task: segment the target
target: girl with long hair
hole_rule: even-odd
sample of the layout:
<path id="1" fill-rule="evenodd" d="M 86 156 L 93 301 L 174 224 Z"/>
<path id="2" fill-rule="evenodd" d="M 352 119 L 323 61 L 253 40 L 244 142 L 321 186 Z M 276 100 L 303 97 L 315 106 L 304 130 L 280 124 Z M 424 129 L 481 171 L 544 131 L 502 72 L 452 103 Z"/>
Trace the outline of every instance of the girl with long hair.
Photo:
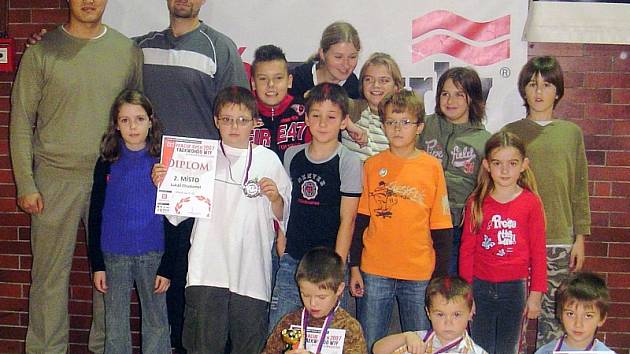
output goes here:
<path id="1" fill-rule="evenodd" d="M 136 283 L 142 311 L 142 352 L 165 354 L 171 352 L 166 303 L 166 291 L 170 284 L 169 266 L 166 261 L 169 257 L 165 256 L 165 240 L 162 216 L 154 213 L 157 190 L 151 179 L 151 171 L 160 154 L 161 129 L 150 102 L 141 92 L 134 90 L 124 90 L 113 103 L 110 124 L 101 144 L 101 155 L 95 167 L 89 219 L 89 255 L 95 288 L 104 294 L 106 331 L 105 353 L 132 353 L 129 317 L 130 299 L 130 290 Z"/>
<path id="2" fill-rule="evenodd" d="M 542 295 L 547 290 L 545 246 L 545 221 L 542 203 L 537 194 L 536 181 L 531 171 L 523 142 L 512 133 L 500 132 L 490 137 L 485 146 L 485 157 L 478 178 L 478 183 L 466 206 L 459 262 L 459 275 L 473 285 L 474 299 L 477 309 L 472 328 L 472 337 L 475 342 L 490 353 L 518 353 L 522 327 L 527 319 L 535 319 L 540 315 Z"/>

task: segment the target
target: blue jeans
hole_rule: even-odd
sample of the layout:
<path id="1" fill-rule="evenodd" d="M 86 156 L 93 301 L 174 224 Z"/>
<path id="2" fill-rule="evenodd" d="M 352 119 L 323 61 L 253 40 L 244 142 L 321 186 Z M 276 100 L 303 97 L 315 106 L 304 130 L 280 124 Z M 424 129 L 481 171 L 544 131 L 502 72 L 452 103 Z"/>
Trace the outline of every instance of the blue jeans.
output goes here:
<path id="1" fill-rule="evenodd" d="M 105 304 L 105 319 L 106 327 L 105 354 L 132 353 L 129 317 L 130 311 L 130 292 L 135 281 L 138 292 L 142 314 L 142 352 L 147 353 L 170 354 L 169 328 L 167 314 L 165 294 L 155 294 L 154 289 L 156 274 L 162 257 L 162 253 L 153 252 L 138 256 L 129 256 L 104 253 L 104 257 L 108 289 L 104 296 Z"/>
<path id="2" fill-rule="evenodd" d="M 427 330 L 430 326 L 425 310 L 425 292 L 429 281 L 415 281 L 394 279 L 366 273 L 362 273 L 364 284 L 364 294 L 357 304 L 357 317 L 363 328 L 369 352 L 376 341 L 387 335 L 390 324 L 394 298 L 398 299 L 400 319 L 402 331 L 410 331 Z"/>
<path id="3" fill-rule="evenodd" d="M 525 280 L 520 280 L 496 283 L 488 282 L 474 278 L 473 283 L 473 291 L 476 308 L 476 314 L 473 319 L 471 335 L 475 343 L 483 348 L 489 353 L 509 354 L 518 352 L 519 342 L 523 320 L 523 313 L 525 308 L 527 291 Z"/>
<path id="4" fill-rule="evenodd" d="M 280 258 L 277 253 L 276 246 L 276 242 L 274 242 L 271 252 L 272 267 L 271 278 L 271 288 L 272 290 L 275 286 L 276 275 L 279 268 L 279 262 Z"/>
<path id="5" fill-rule="evenodd" d="M 279 321 L 286 315 L 303 307 L 301 298 L 298 286 L 295 280 L 295 276 L 299 262 L 289 255 L 285 253 L 279 258 L 279 267 L 276 275 L 276 279 L 272 294 L 270 306 L 268 331 L 271 333 Z M 344 309 L 348 309 L 348 296 L 344 294 L 341 300 L 341 305 Z M 346 277 L 345 282 L 348 283 L 348 272 L 346 272 Z"/>

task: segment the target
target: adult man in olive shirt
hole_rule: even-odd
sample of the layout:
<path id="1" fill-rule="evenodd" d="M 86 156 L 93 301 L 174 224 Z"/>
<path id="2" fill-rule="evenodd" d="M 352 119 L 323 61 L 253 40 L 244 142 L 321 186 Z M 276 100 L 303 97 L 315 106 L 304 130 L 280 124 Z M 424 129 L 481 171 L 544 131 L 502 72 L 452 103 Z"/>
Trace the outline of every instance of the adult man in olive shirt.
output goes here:
<path id="1" fill-rule="evenodd" d="M 134 39 L 144 52 L 144 91 L 152 101 L 156 113 L 165 127 L 165 134 L 208 139 L 218 139 L 219 135 L 212 118 L 214 97 L 221 88 L 234 85 L 249 87 L 241 59 L 232 40 L 201 22 L 198 16 L 201 8 L 205 4 L 205 0 L 166 0 L 170 18 L 169 28 L 159 32 L 152 32 Z M 186 283 L 187 261 L 190 235 L 194 219 L 175 227 L 166 222 L 167 242 L 175 242 L 174 267 L 167 299 L 171 329 L 171 342 L 174 347 L 182 352 L 181 339 L 184 305 L 184 288 Z M 35 34 L 31 39 L 32 43 L 41 38 Z"/>
<path id="2" fill-rule="evenodd" d="M 125 88 L 141 88 L 142 52 L 126 37 L 100 23 L 107 0 L 69 0 L 70 15 L 68 22 L 49 33 L 40 44 L 25 51 L 15 80 L 11 101 L 10 148 L 18 194 L 18 206 L 31 215 L 31 245 L 33 256 L 29 305 L 29 323 L 26 341 L 26 353 L 64 353 L 68 351 L 69 328 L 68 303 L 69 278 L 79 222 L 87 223 L 93 168 L 99 153 L 99 142 L 108 125 L 110 108 L 116 96 Z M 90 336 L 90 351 L 103 352 L 103 312 L 102 297 L 94 296 L 94 320 Z"/>

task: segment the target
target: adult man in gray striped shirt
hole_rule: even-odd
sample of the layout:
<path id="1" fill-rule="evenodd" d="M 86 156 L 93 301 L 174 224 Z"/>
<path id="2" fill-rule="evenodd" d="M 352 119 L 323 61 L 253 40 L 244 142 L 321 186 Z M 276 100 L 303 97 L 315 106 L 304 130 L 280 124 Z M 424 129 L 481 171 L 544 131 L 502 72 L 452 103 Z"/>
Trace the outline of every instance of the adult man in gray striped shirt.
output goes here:
<path id="1" fill-rule="evenodd" d="M 142 49 L 145 57 L 143 72 L 143 80 L 145 92 L 154 104 L 156 114 L 165 127 L 165 134 L 197 138 L 219 139 L 219 134 L 213 119 L 213 102 L 218 91 L 225 87 L 235 85 L 249 88 L 244 68 L 235 44 L 231 39 L 200 21 L 197 15 L 206 0 L 167 0 L 170 17 L 170 27 L 160 32 L 152 32 L 134 39 Z M 194 219 L 190 219 L 176 227 L 166 221 L 166 229 L 167 242 L 177 242 L 171 285 L 167 293 L 167 301 L 171 331 L 171 342 L 178 352 L 184 352 L 181 339 L 184 305 L 184 293 L 188 263 L 187 255 L 190 246 L 189 241 Z"/>

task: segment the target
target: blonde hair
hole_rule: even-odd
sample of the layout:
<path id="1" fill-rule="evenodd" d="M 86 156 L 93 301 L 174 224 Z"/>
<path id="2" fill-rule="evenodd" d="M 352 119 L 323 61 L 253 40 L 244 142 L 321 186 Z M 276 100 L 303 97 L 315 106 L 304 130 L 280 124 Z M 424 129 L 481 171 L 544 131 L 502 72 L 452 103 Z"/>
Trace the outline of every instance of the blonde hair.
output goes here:
<path id="1" fill-rule="evenodd" d="M 471 231 L 476 233 L 480 230 L 483 219 L 483 212 L 482 208 L 484 200 L 494 190 L 494 183 L 490 174 L 485 168 L 481 168 L 478 175 L 477 182 L 477 186 L 470 197 L 471 201 L 470 216 Z M 526 158 L 526 152 L 525 145 L 521 139 L 512 133 L 502 131 L 492 135 L 486 143 L 485 148 L 485 159 L 487 162 L 494 150 L 502 148 L 512 147 L 519 151 L 522 159 Z M 519 186 L 532 192 L 538 196 L 537 186 L 534 174 L 527 166 L 520 174 L 517 183 Z"/>
<path id="2" fill-rule="evenodd" d="M 385 66 L 392 77 L 394 84 L 399 90 L 404 88 L 404 81 L 400 69 L 398 65 L 392 57 L 388 54 L 379 52 L 376 52 L 371 54 L 362 67 L 360 72 L 359 79 L 359 92 L 364 98 L 363 91 L 363 80 L 368 67 L 371 65 L 380 65 Z"/>

